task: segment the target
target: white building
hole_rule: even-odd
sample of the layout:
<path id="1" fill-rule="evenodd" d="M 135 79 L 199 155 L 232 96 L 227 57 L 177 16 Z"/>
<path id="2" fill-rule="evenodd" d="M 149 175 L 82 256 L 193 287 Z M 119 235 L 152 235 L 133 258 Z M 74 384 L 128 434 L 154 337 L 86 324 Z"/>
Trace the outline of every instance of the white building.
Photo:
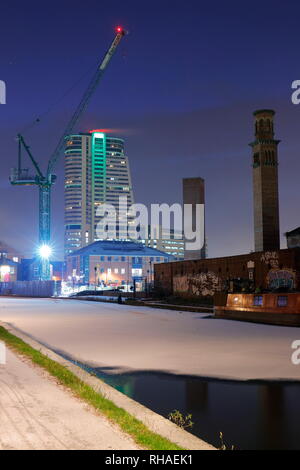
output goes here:
<path id="1" fill-rule="evenodd" d="M 124 139 L 109 136 L 100 130 L 94 130 L 87 133 L 81 133 L 68 136 L 66 141 L 65 160 L 65 251 L 66 255 L 97 240 L 96 227 L 100 218 L 97 214 L 98 206 L 104 203 L 114 205 L 118 214 L 119 196 L 127 196 L 128 205 L 133 204 L 133 193 L 128 159 L 124 154 Z"/>

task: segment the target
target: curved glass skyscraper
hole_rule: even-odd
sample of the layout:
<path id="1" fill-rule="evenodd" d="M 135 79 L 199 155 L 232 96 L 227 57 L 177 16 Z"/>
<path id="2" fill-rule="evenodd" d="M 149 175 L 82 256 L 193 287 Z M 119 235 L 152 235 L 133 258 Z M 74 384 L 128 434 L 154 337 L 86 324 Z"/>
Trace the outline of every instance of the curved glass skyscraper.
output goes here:
<path id="1" fill-rule="evenodd" d="M 104 203 L 114 205 L 118 214 L 119 196 L 127 197 L 128 206 L 134 203 L 128 158 L 124 155 L 124 140 L 116 137 L 109 136 L 100 130 L 94 130 L 87 133 L 81 133 L 67 136 L 66 140 L 65 161 L 65 256 L 73 251 L 97 240 L 96 228 L 99 220 L 97 213 L 98 206 Z"/>

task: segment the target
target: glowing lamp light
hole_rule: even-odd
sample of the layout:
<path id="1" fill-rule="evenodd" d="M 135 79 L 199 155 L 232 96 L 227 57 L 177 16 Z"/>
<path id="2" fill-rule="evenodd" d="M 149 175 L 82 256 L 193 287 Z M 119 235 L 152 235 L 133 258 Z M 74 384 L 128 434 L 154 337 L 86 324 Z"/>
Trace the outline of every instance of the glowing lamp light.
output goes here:
<path id="1" fill-rule="evenodd" d="M 41 258 L 48 259 L 50 256 L 52 252 L 51 246 L 44 244 L 40 246 L 38 250 L 39 255 Z"/>
<path id="2" fill-rule="evenodd" d="M 0 267 L 0 271 L 1 275 L 5 275 L 10 273 L 10 266 L 3 265 Z"/>
<path id="3" fill-rule="evenodd" d="M 117 26 L 115 29 L 116 32 L 118 33 L 122 33 L 123 32 L 123 28 L 121 26 Z"/>

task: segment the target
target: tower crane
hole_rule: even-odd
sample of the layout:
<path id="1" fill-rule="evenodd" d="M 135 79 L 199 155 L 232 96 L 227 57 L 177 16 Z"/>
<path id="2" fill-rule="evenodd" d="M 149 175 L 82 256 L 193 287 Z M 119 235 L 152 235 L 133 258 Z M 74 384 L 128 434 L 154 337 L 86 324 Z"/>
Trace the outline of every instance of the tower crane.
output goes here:
<path id="1" fill-rule="evenodd" d="M 65 145 L 65 140 L 73 131 L 83 113 L 86 109 L 95 90 L 110 61 L 126 32 L 121 26 L 117 26 L 115 30 L 116 34 L 110 46 L 103 59 L 99 64 L 89 84 L 67 126 L 64 132 L 61 136 L 55 149 L 49 160 L 46 173 L 42 172 L 38 163 L 32 154 L 30 148 L 25 141 L 22 135 L 18 133 L 18 167 L 11 170 L 10 183 L 13 185 L 36 185 L 39 189 L 39 272 L 41 280 L 50 280 L 50 268 L 51 242 L 51 189 L 56 180 L 56 176 L 53 172 L 60 156 Z M 30 175 L 28 169 L 22 169 L 22 150 L 25 150 L 35 169 L 35 174 Z"/>

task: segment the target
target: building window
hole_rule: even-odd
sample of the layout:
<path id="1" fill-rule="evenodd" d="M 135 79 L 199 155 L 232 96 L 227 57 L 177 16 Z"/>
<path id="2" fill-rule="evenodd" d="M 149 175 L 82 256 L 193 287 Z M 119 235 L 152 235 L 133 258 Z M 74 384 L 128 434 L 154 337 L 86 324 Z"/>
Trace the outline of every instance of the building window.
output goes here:
<path id="1" fill-rule="evenodd" d="M 263 296 L 261 295 L 255 295 L 253 301 L 253 305 L 256 306 L 262 306 L 263 304 Z"/>
<path id="2" fill-rule="evenodd" d="M 125 274 L 125 268 L 121 268 L 121 274 Z"/>
<path id="3" fill-rule="evenodd" d="M 132 277 L 141 277 L 142 275 L 142 269 L 134 268 L 136 269 L 132 269 Z"/>
<path id="4" fill-rule="evenodd" d="M 118 268 L 115 268 L 114 271 L 115 274 L 118 274 L 119 271 Z"/>
<path id="5" fill-rule="evenodd" d="M 288 305 L 288 296 L 278 296 L 277 299 L 277 306 L 280 307 L 284 307 Z"/>

